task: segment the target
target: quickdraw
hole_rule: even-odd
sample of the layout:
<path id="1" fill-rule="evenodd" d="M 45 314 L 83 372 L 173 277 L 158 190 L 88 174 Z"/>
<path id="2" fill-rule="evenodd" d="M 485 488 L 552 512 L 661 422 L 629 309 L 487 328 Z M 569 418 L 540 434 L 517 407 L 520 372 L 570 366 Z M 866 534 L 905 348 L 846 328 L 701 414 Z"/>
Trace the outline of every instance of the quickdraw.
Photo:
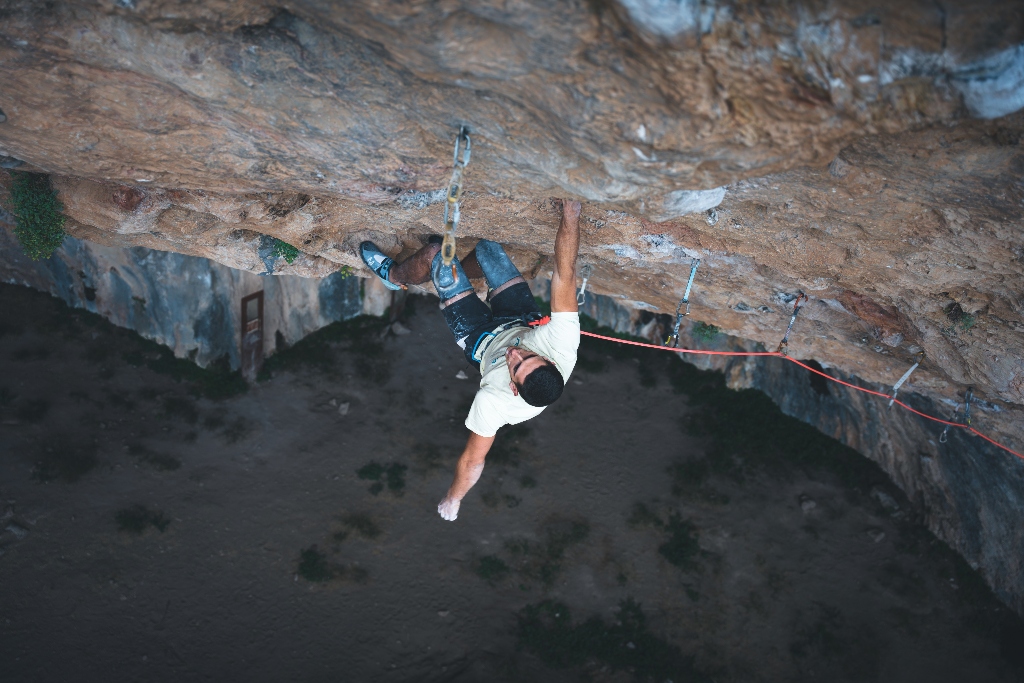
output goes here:
<path id="1" fill-rule="evenodd" d="M 800 302 L 809 300 L 804 292 L 800 291 L 794 303 L 794 309 L 788 326 L 785 335 L 780 343 L 776 352 L 784 356 L 788 355 L 788 340 L 792 329 L 800 309 L 801 309 Z"/>
<path id="2" fill-rule="evenodd" d="M 584 304 L 586 299 L 586 289 L 590 275 L 592 271 L 592 266 L 589 264 L 584 264 L 581 269 L 581 274 L 583 279 L 581 287 L 577 297 L 577 306 L 581 308 Z"/>
<path id="3" fill-rule="evenodd" d="M 924 359 L 924 352 L 918 353 L 918 359 L 904 374 L 898 381 L 894 384 L 891 397 L 888 407 L 890 408 L 894 405 L 898 391 L 903 384 L 908 380 L 911 375 L 919 366 Z"/>
<path id="4" fill-rule="evenodd" d="M 441 252 L 443 265 L 452 267 L 453 277 L 457 279 L 457 273 L 453 262 L 456 252 L 456 231 L 460 217 L 459 202 L 463 189 L 463 172 L 470 161 L 471 153 L 471 141 L 468 130 L 465 126 L 461 126 L 455 143 L 453 163 L 453 172 L 448 186 L 444 212 L 444 231 Z M 460 146 L 462 150 L 462 157 L 460 161 Z"/>
<path id="5" fill-rule="evenodd" d="M 682 318 L 690 315 L 690 310 L 689 297 L 697 269 L 700 263 L 700 259 L 694 258 L 691 264 L 691 268 L 684 294 L 677 307 L 675 321 L 672 335 L 665 342 L 666 346 L 678 347 L 679 334 Z M 682 311 L 685 304 L 685 312 Z"/>
<path id="6" fill-rule="evenodd" d="M 965 424 L 970 428 L 970 404 L 973 394 L 973 388 L 969 388 L 966 393 L 965 398 Z M 947 424 L 940 435 L 939 439 L 939 443 L 947 443 L 947 436 L 951 425 Z M 950 420 L 955 422 L 959 416 L 959 411 L 957 407 L 951 415 Z"/>

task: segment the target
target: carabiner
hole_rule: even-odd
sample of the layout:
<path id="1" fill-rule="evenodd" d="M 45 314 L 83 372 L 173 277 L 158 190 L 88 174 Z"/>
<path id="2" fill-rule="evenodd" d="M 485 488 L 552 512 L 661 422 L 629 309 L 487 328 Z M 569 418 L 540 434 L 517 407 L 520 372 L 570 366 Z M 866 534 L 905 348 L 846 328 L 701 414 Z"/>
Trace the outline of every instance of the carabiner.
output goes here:
<path id="1" fill-rule="evenodd" d="M 586 289 L 589 278 L 592 271 L 592 268 L 590 264 L 584 264 L 581 269 L 581 274 L 583 279 L 581 287 L 577 297 L 577 306 L 580 307 L 584 305 L 586 298 Z"/>

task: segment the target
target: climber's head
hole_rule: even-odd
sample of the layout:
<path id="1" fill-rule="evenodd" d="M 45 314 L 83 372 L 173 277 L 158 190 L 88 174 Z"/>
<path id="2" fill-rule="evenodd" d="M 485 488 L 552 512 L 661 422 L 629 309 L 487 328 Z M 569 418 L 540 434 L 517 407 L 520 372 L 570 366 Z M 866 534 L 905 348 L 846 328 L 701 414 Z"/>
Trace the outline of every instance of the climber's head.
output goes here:
<path id="1" fill-rule="evenodd" d="M 506 359 L 511 379 L 510 387 L 514 395 L 521 396 L 530 406 L 543 407 L 552 404 L 560 397 L 564 388 L 564 382 L 562 376 L 551 361 L 528 349 L 512 346 L 506 350 Z"/>

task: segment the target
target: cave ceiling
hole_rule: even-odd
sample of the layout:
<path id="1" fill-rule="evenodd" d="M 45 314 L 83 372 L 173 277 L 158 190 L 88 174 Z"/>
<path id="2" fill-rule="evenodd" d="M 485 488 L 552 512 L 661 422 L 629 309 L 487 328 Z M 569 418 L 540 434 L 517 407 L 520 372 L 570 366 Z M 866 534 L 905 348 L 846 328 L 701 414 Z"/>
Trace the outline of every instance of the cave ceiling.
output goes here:
<path id="1" fill-rule="evenodd" d="M 547 270 L 558 211 L 551 199 L 566 196 L 583 201 L 582 261 L 592 266 L 591 287 L 635 309 L 673 313 L 694 259 L 702 259 L 692 298 L 692 317 L 774 350 L 784 332 L 797 291 L 811 297 L 791 337 L 790 353 L 879 386 L 889 386 L 924 352 L 912 389 L 951 406 L 972 385 L 993 432 L 1021 447 L 1024 400 L 1024 183 L 1024 7 L 1019 2 L 915 1 L 882 4 L 857 1 L 741 2 L 631 0 L 575 2 L 201 2 L 123 0 L 67 3 L 6 2 L 0 10 L 0 148 L 6 166 L 52 174 L 74 236 L 112 246 L 139 246 L 196 255 L 255 272 L 323 277 L 345 266 L 361 268 L 352 247 L 370 237 L 393 255 L 409 252 L 442 227 L 442 204 L 456 130 L 467 125 L 474 141 L 459 224 L 461 254 L 483 237 L 503 242 L 524 272 L 542 276 Z M 267 259 L 266 239 L 284 240 L 302 251 L 292 264 Z"/>

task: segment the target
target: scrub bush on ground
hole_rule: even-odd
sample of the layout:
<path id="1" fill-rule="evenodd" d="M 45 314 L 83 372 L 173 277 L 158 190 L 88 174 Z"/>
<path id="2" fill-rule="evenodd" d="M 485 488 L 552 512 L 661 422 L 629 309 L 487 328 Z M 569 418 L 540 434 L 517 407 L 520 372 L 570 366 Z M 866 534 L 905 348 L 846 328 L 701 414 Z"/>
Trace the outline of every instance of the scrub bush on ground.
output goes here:
<path id="1" fill-rule="evenodd" d="M 615 671 L 627 670 L 634 674 L 635 680 L 659 682 L 671 680 L 676 683 L 708 681 L 707 677 L 695 669 L 692 658 L 684 655 L 680 649 L 649 631 L 646 622 L 646 616 L 638 603 L 629 598 L 621 602 L 615 622 L 609 625 L 596 616 L 577 624 L 573 624 L 569 607 L 552 599 L 524 607 L 518 614 L 517 637 L 519 647 L 530 650 L 546 664 L 555 668 L 578 667 L 590 662 L 600 663 Z"/>
<path id="2" fill-rule="evenodd" d="M 407 466 L 400 463 L 391 463 L 384 465 L 374 462 L 370 462 L 357 470 L 357 476 L 361 479 L 375 482 L 368 488 L 370 494 L 377 495 L 383 491 L 386 484 L 389 491 L 398 496 L 402 496 L 405 485 L 405 474 Z"/>
<path id="3" fill-rule="evenodd" d="M 119 529 L 126 532 L 137 534 L 141 534 L 151 526 L 163 533 L 171 522 L 162 512 L 151 510 L 140 504 L 136 504 L 118 511 L 115 516 Z"/>
<path id="4" fill-rule="evenodd" d="M 68 483 L 76 482 L 93 469 L 99 462 L 95 452 L 96 448 L 94 444 L 86 441 L 78 442 L 70 438 L 61 436 L 50 441 L 48 445 L 44 446 L 35 464 L 32 474 L 35 479 L 41 482 L 48 482 L 58 480 Z"/>
<path id="5" fill-rule="evenodd" d="M 504 545 L 504 550 L 510 557 L 509 565 L 521 578 L 539 581 L 546 586 L 552 585 L 561 571 L 566 552 L 571 548 L 584 542 L 590 534 L 590 525 L 586 519 L 570 519 L 554 517 L 547 520 L 538 531 L 539 542 L 523 538 L 515 538 L 507 540 Z"/>
<path id="6" fill-rule="evenodd" d="M 180 382 L 187 382 L 195 394 L 214 400 L 222 400 L 244 393 L 248 390 L 248 386 L 240 372 L 231 370 L 226 358 L 222 358 L 203 369 L 192 361 L 175 357 L 172 350 L 153 341 L 137 338 L 136 349 L 123 354 L 123 359 L 132 366 L 144 366 L 155 372 L 169 376 Z"/>
<path id="7" fill-rule="evenodd" d="M 348 513 L 343 516 L 341 521 L 348 529 L 357 533 L 364 538 L 369 539 L 375 539 L 381 535 L 382 531 L 369 515 L 362 513 Z"/>
<path id="8" fill-rule="evenodd" d="M 353 354 L 356 373 L 362 378 L 383 385 L 390 377 L 390 366 L 385 356 L 385 348 L 379 337 L 385 321 L 378 317 L 362 315 L 351 319 L 330 324 L 314 332 L 292 345 L 277 352 L 266 360 L 258 376 L 258 381 L 266 381 L 279 371 L 293 371 L 303 367 L 311 367 L 327 372 L 335 370 L 336 360 L 335 349 L 346 350 Z"/>
<path id="9" fill-rule="evenodd" d="M 350 580 L 360 584 L 368 581 L 368 573 L 364 568 L 354 565 L 345 565 L 332 563 L 324 553 L 319 550 L 316 544 L 300 551 L 297 573 L 302 579 L 315 583 L 324 583 L 335 580 Z"/>
<path id="10" fill-rule="evenodd" d="M 699 533 L 692 522 L 684 519 L 675 511 L 669 511 L 667 523 L 643 503 L 637 502 L 632 507 L 627 523 L 632 528 L 654 528 L 667 534 L 665 541 L 658 548 L 659 553 L 670 563 L 685 571 L 692 571 L 698 568 L 695 560 L 701 553 L 699 545 Z"/>

